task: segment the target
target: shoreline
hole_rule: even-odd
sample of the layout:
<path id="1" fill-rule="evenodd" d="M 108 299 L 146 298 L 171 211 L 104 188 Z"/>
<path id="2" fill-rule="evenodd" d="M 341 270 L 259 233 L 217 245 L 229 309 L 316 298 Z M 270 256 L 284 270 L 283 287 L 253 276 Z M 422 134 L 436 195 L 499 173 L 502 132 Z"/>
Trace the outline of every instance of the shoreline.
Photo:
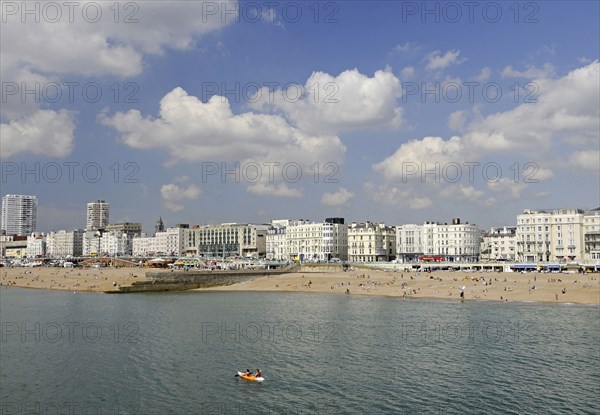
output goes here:
<path id="1" fill-rule="evenodd" d="M 592 305 L 600 305 L 600 274 L 537 274 L 501 273 L 479 273 L 443 272 L 421 273 L 377 272 L 360 270 L 352 272 L 323 274 L 324 273 L 303 273 L 285 274 L 279 277 L 264 277 L 247 282 L 223 287 L 197 288 L 192 291 L 247 292 L 292 292 L 371 296 L 382 296 L 394 298 L 414 300 L 419 299 L 442 299 L 460 301 L 460 286 L 465 285 L 465 301 L 482 301 L 536 303 Z M 351 292 L 346 294 L 346 288 Z"/>
<path id="2" fill-rule="evenodd" d="M 465 287 L 465 301 L 482 301 L 590 305 L 600 305 L 600 273 L 574 274 L 546 273 L 470 272 L 453 271 L 415 272 L 381 271 L 356 267 L 353 271 L 323 272 L 299 272 L 257 277 L 247 281 L 225 286 L 192 289 L 186 291 L 252 292 L 321 293 L 341 295 L 379 296 L 402 299 L 441 299 L 461 301 L 460 296 L 461 286 Z M 4 290 L 13 287 L 61 291 L 69 291 L 95 293 L 118 292 L 120 286 L 129 286 L 135 281 L 145 281 L 146 268 L 133 268 L 67 269 L 52 267 L 30 268 L 0 268 L 0 289 Z"/>

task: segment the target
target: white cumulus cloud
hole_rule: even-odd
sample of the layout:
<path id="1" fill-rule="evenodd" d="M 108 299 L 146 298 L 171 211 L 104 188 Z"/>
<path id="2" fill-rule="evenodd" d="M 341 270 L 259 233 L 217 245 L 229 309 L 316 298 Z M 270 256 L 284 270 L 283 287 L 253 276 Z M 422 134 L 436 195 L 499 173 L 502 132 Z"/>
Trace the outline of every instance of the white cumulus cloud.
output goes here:
<path id="1" fill-rule="evenodd" d="M 172 212 L 182 211 L 184 207 L 182 203 L 187 200 L 195 200 L 200 196 L 201 192 L 199 188 L 193 184 L 190 184 L 185 187 L 172 183 L 161 186 L 160 192 L 165 208 Z"/>
<path id="2" fill-rule="evenodd" d="M 453 64 L 458 64 L 462 62 L 459 58 L 460 54 L 460 50 L 450 50 L 443 54 L 440 50 L 435 50 L 426 56 L 427 63 L 426 64 L 426 69 L 431 70 L 439 70 L 444 69 L 449 66 Z"/>
<path id="3" fill-rule="evenodd" d="M 386 126 L 399 127 L 402 123 L 403 110 L 396 103 L 402 92 L 400 80 L 388 69 L 376 71 L 372 78 L 362 74 L 356 69 L 343 71 L 337 77 L 324 72 L 314 72 L 303 85 L 290 86 L 285 90 L 270 91 L 268 87 L 262 87 L 250 100 L 250 108 L 264 112 L 282 113 L 291 123 L 304 131 L 315 133 L 325 131 L 331 134 L 335 134 L 341 131 Z"/>
<path id="4" fill-rule="evenodd" d="M 323 194 L 321 201 L 324 205 L 331 206 L 337 206 L 342 205 L 346 203 L 350 200 L 355 197 L 354 193 L 349 191 L 347 188 L 341 187 L 336 192 Z"/>
<path id="5" fill-rule="evenodd" d="M 548 78 L 554 75 L 555 70 L 552 64 L 546 63 L 540 68 L 530 65 L 523 71 L 516 70 L 511 66 L 507 66 L 502 70 L 501 75 L 504 78 L 514 78 L 537 79 L 543 79 Z"/>
<path id="6" fill-rule="evenodd" d="M 17 154 L 26 152 L 37 155 L 45 155 L 53 157 L 64 157 L 71 153 L 74 145 L 73 140 L 75 125 L 73 113 L 65 110 L 56 111 L 50 110 L 37 110 L 32 114 L 9 121 L 0 125 L 0 134 L 2 142 L 0 157 L 9 158 Z"/>

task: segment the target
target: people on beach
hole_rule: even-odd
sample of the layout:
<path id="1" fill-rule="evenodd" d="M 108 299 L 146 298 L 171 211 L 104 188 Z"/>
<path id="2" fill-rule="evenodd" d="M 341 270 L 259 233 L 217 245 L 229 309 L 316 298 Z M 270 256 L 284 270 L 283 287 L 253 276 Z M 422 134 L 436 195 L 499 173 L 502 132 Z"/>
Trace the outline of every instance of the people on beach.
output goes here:
<path id="1" fill-rule="evenodd" d="M 460 288 L 461 292 L 460 290 L 460 298 L 463 299 L 464 299 L 465 291 L 466 288 L 463 284 Z"/>

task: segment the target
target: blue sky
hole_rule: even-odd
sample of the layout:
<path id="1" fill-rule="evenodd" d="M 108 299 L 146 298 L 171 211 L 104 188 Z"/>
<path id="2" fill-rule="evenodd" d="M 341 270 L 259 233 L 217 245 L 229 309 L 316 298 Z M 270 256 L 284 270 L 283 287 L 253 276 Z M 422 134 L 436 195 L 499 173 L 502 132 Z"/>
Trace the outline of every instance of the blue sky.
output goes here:
<path id="1" fill-rule="evenodd" d="M 2 2 L 2 86 L 1 129 L 2 193 L 36 194 L 39 199 L 38 226 L 41 231 L 84 227 L 86 202 L 101 198 L 111 202 L 111 222 L 140 221 L 149 232 L 159 214 L 169 226 L 178 223 L 264 222 L 277 218 L 321 219 L 340 215 L 351 221 L 384 221 L 390 224 L 448 221 L 455 216 L 486 227 L 513 224 L 523 208 L 596 207 L 600 204 L 600 125 L 599 2 L 474 2 L 471 12 L 464 2 L 360 1 L 326 2 L 141 2 L 76 2 L 70 19 L 67 7 L 31 1 L 25 14 L 21 2 Z"/>

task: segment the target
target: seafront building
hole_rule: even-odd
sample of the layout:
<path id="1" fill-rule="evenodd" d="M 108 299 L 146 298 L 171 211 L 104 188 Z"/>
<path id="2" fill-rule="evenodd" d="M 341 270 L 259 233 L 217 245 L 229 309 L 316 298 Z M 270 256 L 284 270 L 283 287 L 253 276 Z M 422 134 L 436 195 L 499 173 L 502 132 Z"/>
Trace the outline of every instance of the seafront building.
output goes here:
<path id="1" fill-rule="evenodd" d="M 93 231 L 103 229 L 109 225 L 110 208 L 110 204 L 103 200 L 97 200 L 87 204 L 86 215 L 86 231 Z"/>
<path id="2" fill-rule="evenodd" d="M 149 236 L 142 234 L 132 239 L 132 252 L 133 256 L 143 257 L 154 256 L 173 256 L 177 257 L 186 255 L 186 241 L 191 229 L 188 224 L 178 224 L 174 227 L 165 229 L 155 232 L 154 236 Z M 159 228 L 157 226 L 155 230 Z"/>
<path id="3" fill-rule="evenodd" d="M 348 226 L 344 222 L 344 218 L 327 218 L 324 222 L 318 223 L 300 223 L 291 225 L 286 228 L 286 242 L 288 251 L 289 259 L 296 261 L 328 261 L 334 258 L 344 260 L 348 260 Z"/>
<path id="4" fill-rule="evenodd" d="M 460 262 L 475 262 L 479 260 L 481 239 L 481 232 L 476 224 L 462 223 L 460 218 L 454 218 L 450 224 L 426 221 L 423 225 L 402 225 L 396 227 L 397 252 L 398 262 L 435 261 Z"/>
<path id="5" fill-rule="evenodd" d="M 516 248 L 517 244 L 516 231 L 516 226 L 503 226 L 505 227 L 498 228 L 492 227 L 489 232 L 485 232 L 481 243 L 480 256 L 480 261 L 502 261 L 513 262 L 516 258 Z"/>
<path id="6" fill-rule="evenodd" d="M 168 228 L 165 230 L 157 232 L 154 237 L 154 248 L 156 255 L 176 256 L 180 256 L 184 255 L 185 249 L 185 237 L 186 231 L 190 229 L 188 224 L 178 224 L 174 227 Z M 149 240 L 149 247 L 152 247 L 152 242 Z"/>
<path id="7" fill-rule="evenodd" d="M 207 258 L 248 257 L 260 258 L 265 257 L 266 251 L 266 235 L 270 225 L 266 224 L 249 224 L 225 223 L 214 225 L 195 225 L 188 230 L 184 231 L 183 236 L 184 241 L 183 248 L 185 255 Z"/>
<path id="8" fill-rule="evenodd" d="M 517 216 L 517 245 L 516 260 L 520 262 L 547 262 L 580 261 L 584 259 L 584 209 L 565 209 L 541 210 L 525 209 L 522 214 Z"/>
<path id="9" fill-rule="evenodd" d="M 424 255 L 423 246 L 423 229 L 421 225 L 411 224 L 405 224 L 403 225 L 396 226 L 396 241 L 397 261 L 399 262 L 406 263 L 417 262 L 419 258 Z"/>
<path id="10" fill-rule="evenodd" d="M 85 231 L 82 229 L 75 229 L 77 230 L 70 231 L 62 230 L 50 233 L 46 235 L 46 242 L 47 256 L 56 258 L 73 257 L 81 256 L 83 253 L 83 240 Z"/>
<path id="11" fill-rule="evenodd" d="M 132 240 L 132 255 L 136 257 L 140 257 L 157 256 L 157 251 L 156 238 L 153 236 L 148 236 L 145 234 L 140 235 L 142 236 L 137 237 Z"/>
<path id="12" fill-rule="evenodd" d="M 125 233 L 133 238 L 141 235 L 142 231 L 142 223 L 135 223 L 125 222 L 123 223 L 109 224 L 105 226 L 104 231 L 109 232 L 113 231 L 119 233 Z"/>
<path id="13" fill-rule="evenodd" d="M 376 262 L 383 261 L 388 262 L 396 258 L 396 231 L 393 227 L 387 226 L 383 223 L 376 224 L 368 221 L 364 223 L 352 222 L 348 228 L 348 260 L 351 262 Z"/>
<path id="14" fill-rule="evenodd" d="M 584 231 L 584 260 L 596 264 L 600 264 L 600 207 L 592 210 L 588 210 L 584 212 L 583 233 Z"/>
<path id="15" fill-rule="evenodd" d="M 575 208 L 549 209 L 526 209 L 516 217 L 516 226 L 494 227 L 483 233 L 475 224 L 463 223 L 458 217 L 447 223 L 428 221 L 422 224 L 404 224 L 393 227 L 371 222 L 345 224 L 344 218 L 328 218 L 319 223 L 301 219 L 278 219 L 266 224 L 225 223 L 216 225 L 197 225 L 179 224 L 165 230 L 161 217 L 156 220 L 153 237 L 142 234 L 142 224 L 130 222 L 112 224 L 108 222 L 110 210 L 109 202 L 98 200 L 87 204 L 86 230 L 58 231 L 43 234 L 32 231 L 23 236 L 18 234 L 36 228 L 37 196 L 5 195 L 2 200 L 2 227 L 7 229 L 0 230 L 0 256 L 16 258 L 98 256 L 184 256 L 210 258 L 249 257 L 273 260 L 314 262 L 318 261 L 345 260 L 356 263 L 365 262 L 471 262 L 564 263 L 568 262 L 594 264 L 600 264 L 600 207 L 587 210 Z"/>
<path id="16" fill-rule="evenodd" d="M 116 231 L 111 231 L 107 232 L 104 232 L 99 239 L 100 247 L 99 255 L 118 256 L 128 256 L 132 254 L 132 243 L 133 237 L 127 234 Z"/>
<path id="17" fill-rule="evenodd" d="M 0 251 L 3 257 L 12 258 L 25 258 L 27 255 L 27 236 L 4 235 L 0 237 Z"/>
<path id="18" fill-rule="evenodd" d="M 288 244 L 286 237 L 287 229 L 289 226 L 309 223 L 309 220 L 299 219 L 280 219 L 271 221 L 271 227 L 267 230 L 266 241 L 266 258 L 272 260 L 279 260 L 281 261 L 290 260 Z"/>
<path id="19" fill-rule="evenodd" d="M 27 258 L 38 258 L 46 256 L 46 239 L 43 233 L 34 232 L 27 237 Z"/>
<path id="20" fill-rule="evenodd" d="M 423 226 L 423 233 L 424 255 L 429 257 L 436 256 L 442 257 L 449 262 L 475 262 L 479 260 L 481 231 L 476 224 L 462 223 L 459 217 L 452 220 L 451 224 L 443 223 L 426 222 Z"/>
<path id="21" fill-rule="evenodd" d="M 0 229 L 4 231 L 6 235 L 27 236 L 36 231 L 37 217 L 37 196 L 25 195 L 17 195 L 7 194 L 2 199 L 2 206 L 0 216 Z"/>

